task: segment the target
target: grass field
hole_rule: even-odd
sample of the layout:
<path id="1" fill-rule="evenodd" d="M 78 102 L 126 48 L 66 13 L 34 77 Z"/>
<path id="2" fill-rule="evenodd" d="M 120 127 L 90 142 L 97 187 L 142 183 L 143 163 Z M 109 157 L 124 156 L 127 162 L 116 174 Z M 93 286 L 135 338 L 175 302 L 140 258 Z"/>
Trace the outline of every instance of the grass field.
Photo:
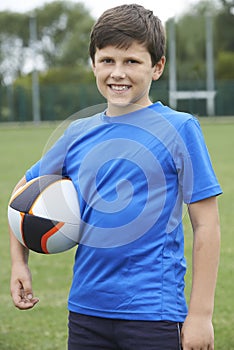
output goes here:
<path id="1" fill-rule="evenodd" d="M 9 291 L 10 265 L 8 233 L 7 226 L 7 205 L 12 188 L 28 167 L 42 155 L 43 149 L 55 127 L 47 124 L 39 127 L 27 125 L 19 126 L 12 126 L 0 125 L 0 158 L 1 162 L 0 185 L 0 222 L 1 226 L 0 263 L 0 313 L 1 317 L 0 330 L 0 350 L 65 350 L 67 335 L 67 315 L 66 304 L 72 273 L 74 250 L 62 254 L 47 256 L 31 253 L 30 264 L 33 277 L 34 294 L 40 298 L 40 302 L 33 310 L 21 311 L 15 309 L 12 303 Z M 222 234 L 221 260 L 217 287 L 214 320 L 216 339 L 216 350 L 234 350 L 234 334 L 233 330 L 234 322 L 234 300 L 233 296 L 234 282 L 234 199 L 234 118 L 207 118 L 201 120 L 203 130 L 211 156 L 216 173 L 223 189 L 224 193 L 219 199 Z M 188 258 L 188 267 L 191 267 L 191 256 L 192 235 L 187 216 L 185 216 L 184 221 L 186 232 L 186 254 Z M 190 269 L 186 277 L 187 287 L 186 292 L 189 296 L 189 287 L 191 283 Z"/>

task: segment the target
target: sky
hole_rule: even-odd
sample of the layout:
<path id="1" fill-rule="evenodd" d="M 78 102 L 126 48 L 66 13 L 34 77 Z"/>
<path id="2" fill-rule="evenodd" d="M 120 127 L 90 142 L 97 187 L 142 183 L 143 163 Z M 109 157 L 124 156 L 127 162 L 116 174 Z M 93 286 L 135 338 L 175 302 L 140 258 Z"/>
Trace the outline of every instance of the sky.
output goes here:
<path id="1" fill-rule="evenodd" d="M 76 0 L 71 0 L 74 2 L 83 2 L 90 11 L 92 16 L 95 18 L 99 17 L 105 9 L 126 3 L 137 3 L 151 10 L 164 22 L 169 18 L 180 15 L 182 13 L 189 7 L 194 4 L 199 2 L 199 0 L 178 0 L 174 1 L 170 0 L 131 0 L 133 1 L 125 0 Z M 17 12 L 25 12 L 29 11 L 46 3 L 53 2 L 49 0 L 0 0 L 0 11 L 9 10 Z"/>

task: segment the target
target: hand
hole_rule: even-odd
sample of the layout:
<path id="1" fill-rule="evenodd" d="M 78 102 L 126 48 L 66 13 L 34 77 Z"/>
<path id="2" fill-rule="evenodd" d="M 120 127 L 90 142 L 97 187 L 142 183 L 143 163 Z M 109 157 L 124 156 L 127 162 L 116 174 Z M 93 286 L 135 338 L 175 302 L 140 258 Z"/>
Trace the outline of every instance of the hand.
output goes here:
<path id="1" fill-rule="evenodd" d="M 21 265 L 17 264 L 17 265 L 12 267 L 11 284 L 11 293 L 14 305 L 21 310 L 25 310 L 33 308 L 37 303 L 38 303 L 39 299 L 34 297 L 33 295 L 32 286 L 31 274 L 27 264 L 23 264 Z"/>
<path id="2" fill-rule="evenodd" d="M 181 332 L 182 344 L 183 350 L 214 350 L 214 332 L 212 322 L 210 317 L 205 317 L 204 315 L 200 317 L 196 315 L 197 316 L 190 316 L 188 315 L 185 321 Z"/>

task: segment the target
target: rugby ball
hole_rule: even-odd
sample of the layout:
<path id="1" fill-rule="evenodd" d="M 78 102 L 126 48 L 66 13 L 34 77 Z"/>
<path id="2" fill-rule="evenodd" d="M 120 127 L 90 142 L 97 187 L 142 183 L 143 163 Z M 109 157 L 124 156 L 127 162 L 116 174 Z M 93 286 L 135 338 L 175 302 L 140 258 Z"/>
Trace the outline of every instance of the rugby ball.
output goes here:
<path id="1" fill-rule="evenodd" d="M 72 181 L 68 178 L 62 177 L 58 175 L 44 175 L 30 181 L 16 191 L 11 198 L 8 207 L 8 221 L 13 233 L 20 243 L 29 249 L 41 254 L 51 254 L 63 252 L 77 245 L 79 241 L 80 225 L 80 211 L 77 193 Z"/>

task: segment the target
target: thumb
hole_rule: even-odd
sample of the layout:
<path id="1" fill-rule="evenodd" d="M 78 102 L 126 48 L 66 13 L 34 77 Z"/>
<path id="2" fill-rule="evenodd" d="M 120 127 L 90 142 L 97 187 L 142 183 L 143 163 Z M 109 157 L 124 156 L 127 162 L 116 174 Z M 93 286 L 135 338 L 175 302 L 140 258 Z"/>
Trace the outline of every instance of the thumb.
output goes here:
<path id="1" fill-rule="evenodd" d="M 31 283 L 25 283 L 21 290 L 21 300 L 19 304 L 21 309 L 27 309 L 32 308 L 35 304 L 39 302 L 39 299 L 34 297 L 34 296 L 32 288 Z"/>
<path id="2" fill-rule="evenodd" d="M 30 301 L 34 299 L 34 294 L 33 292 L 31 283 L 27 282 L 28 283 L 24 283 L 24 285 L 22 289 L 21 290 L 21 298 L 25 300 L 29 300 Z"/>
<path id="3" fill-rule="evenodd" d="M 34 300 L 34 293 L 33 293 L 31 277 L 30 278 L 26 278 L 21 280 L 21 286 L 20 291 L 21 295 L 20 295 L 22 300 L 25 301 L 30 301 Z"/>
<path id="4" fill-rule="evenodd" d="M 33 293 L 32 286 L 31 275 L 29 278 L 27 275 L 27 278 L 22 278 L 20 282 L 21 297 L 24 298 L 32 299 L 33 297 Z"/>

